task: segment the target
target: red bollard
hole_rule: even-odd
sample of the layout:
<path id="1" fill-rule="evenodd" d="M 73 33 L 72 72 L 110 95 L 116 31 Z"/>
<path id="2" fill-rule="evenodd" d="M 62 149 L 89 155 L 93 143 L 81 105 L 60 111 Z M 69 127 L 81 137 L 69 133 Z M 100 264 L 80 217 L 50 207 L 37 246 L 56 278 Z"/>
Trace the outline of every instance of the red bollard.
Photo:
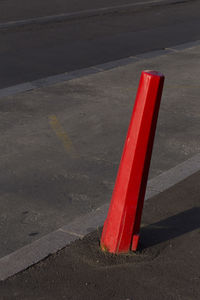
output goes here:
<path id="1" fill-rule="evenodd" d="M 155 132 L 164 81 L 164 77 L 161 73 L 153 71 L 143 71 L 141 76 L 135 103 L 124 148 L 118 172 L 110 206 L 107 218 L 104 224 L 101 240 L 101 250 L 113 253 L 125 253 L 131 250 L 136 251 L 138 246 L 140 226 L 143 206 L 149 170 Z"/>

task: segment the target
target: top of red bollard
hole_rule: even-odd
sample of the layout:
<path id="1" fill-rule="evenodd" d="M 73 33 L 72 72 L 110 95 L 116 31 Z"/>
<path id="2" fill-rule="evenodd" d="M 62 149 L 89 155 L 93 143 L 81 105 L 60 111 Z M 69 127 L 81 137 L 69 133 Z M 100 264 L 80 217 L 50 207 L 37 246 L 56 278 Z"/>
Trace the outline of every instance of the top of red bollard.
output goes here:
<path id="1" fill-rule="evenodd" d="M 153 76 L 164 77 L 164 75 L 160 72 L 152 70 L 146 70 L 142 71 L 142 73 Z"/>

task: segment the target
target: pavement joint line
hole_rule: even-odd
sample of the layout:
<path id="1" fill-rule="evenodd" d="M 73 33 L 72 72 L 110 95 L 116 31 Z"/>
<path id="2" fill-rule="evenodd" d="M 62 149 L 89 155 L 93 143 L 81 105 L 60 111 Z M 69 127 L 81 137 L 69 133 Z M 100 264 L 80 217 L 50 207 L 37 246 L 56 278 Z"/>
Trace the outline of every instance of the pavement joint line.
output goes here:
<path id="1" fill-rule="evenodd" d="M 3 30 L 13 28 L 21 27 L 29 25 L 38 25 L 46 24 L 54 22 L 61 22 L 76 19 L 80 19 L 90 17 L 106 15 L 123 12 L 130 11 L 130 9 L 134 9 L 137 10 L 145 7 L 146 6 L 152 7 L 152 6 L 176 4 L 179 4 L 188 2 L 190 0 L 154 0 L 152 1 L 145 1 L 132 4 L 128 4 L 109 7 L 103 7 L 103 8 L 83 10 L 75 12 L 59 14 L 57 15 L 42 16 L 34 18 L 25 19 L 0 23 L 0 30 Z"/>
<path id="2" fill-rule="evenodd" d="M 65 230 L 64 231 L 64 227 L 63 229 L 62 227 L 58 229 L 59 231 L 67 233 L 73 236 L 75 236 L 82 239 L 84 236 L 84 235 L 77 234 L 77 233 Z"/>
<path id="3" fill-rule="evenodd" d="M 26 92 L 40 88 L 45 87 L 59 83 L 94 74 L 110 70 L 118 67 L 122 67 L 126 65 L 140 61 L 144 59 L 148 59 L 162 56 L 163 55 L 176 53 L 180 51 L 190 49 L 196 47 L 200 45 L 200 40 L 190 42 L 170 47 L 171 51 L 165 51 L 165 49 L 156 50 L 155 51 L 151 51 L 121 59 L 104 63 L 81 69 L 50 76 L 28 82 L 18 84 L 0 89 L 0 98 L 1 98 L 17 94 Z"/>
<path id="4" fill-rule="evenodd" d="M 147 59 L 156 57 L 172 53 L 173 51 L 170 50 L 165 48 L 166 49 L 163 49 L 155 50 L 144 53 L 139 54 L 134 57 L 138 59 L 140 60 L 143 59 Z"/>
<path id="5" fill-rule="evenodd" d="M 178 52 L 180 51 L 172 48 L 165 48 L 166 50 L 170 50 L 172 52 Z"/>
<path id="6" fill-rule="evenodd" d="M 92 68 L 100 72 L 104 71 L 104 69 L 102 68 L 98 68 L 98 66 L 96 66 L 92 67 Z"/>
<path id="7" fill-rule="evenodd" d="M 197 41 L 188 42 L 177 45 L 176 45 L 169 47 L 171 50 L 172 51 L 183 51 L 189 49 L 191 49 L 195 47 L 200 45 L 200 40 L 195 40 Z"/>
<path id="8" fill-rule="evenodd" d="M 78 238 L 80 238 L 102 226 L 106 218 L 107 212 L 109 207 L 109 203 L 107 203 L 93 211 L 77 218 L 73 221 L 57 230 L 46 235 L 30 244 L 23 247 L 1 258 L 0 259 L 0 282 L 20 272 L 37 263 L 51 254 L 54 253 L 67 246 Z M 147 200 L 169 189 L 200 170 L 200 152 L 198 154 L 170 169 L 162 173 L 156 177 L 148 181 L 147 190 L 145 200 Z"/>

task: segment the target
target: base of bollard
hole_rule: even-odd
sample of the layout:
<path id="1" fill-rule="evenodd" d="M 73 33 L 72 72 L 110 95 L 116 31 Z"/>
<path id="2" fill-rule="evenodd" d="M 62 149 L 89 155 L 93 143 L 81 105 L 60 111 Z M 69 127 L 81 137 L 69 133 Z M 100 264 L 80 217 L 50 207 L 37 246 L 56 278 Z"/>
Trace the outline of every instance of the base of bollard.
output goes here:
<path id="1" fill-rule="evenodd" d="M 132 245 L 131 250 L 134 251 L 138 250 L 137 249 L 137 248 L 139 241 L 140 235 L 139 234 L 135 234 L 134 236 L 133 234 Z"/>

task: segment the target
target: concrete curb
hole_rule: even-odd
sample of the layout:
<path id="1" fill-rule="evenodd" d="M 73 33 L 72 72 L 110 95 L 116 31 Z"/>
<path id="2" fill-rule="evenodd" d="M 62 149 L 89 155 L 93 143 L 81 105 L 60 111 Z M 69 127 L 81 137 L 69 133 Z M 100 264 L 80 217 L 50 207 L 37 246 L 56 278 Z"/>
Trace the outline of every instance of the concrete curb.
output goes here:
<path id="1" fill-rule="evenodd" d="M 20 84 L 1 89 L 0 90 L 0 98 L 13 95 L 19 93 L 30 91 L 35 89 L 44 87 L 78 78 L 106 71 L 115 68 L 127 65 L 136 62 L 140 60 L 153 58 L 172 53 L 185 50 L 200 45 L 200 40 L 196 40 L 198 41 L 191 42 L 170 47 L 165 49 L 153 51 L 126 58 L 121 59 L 102 64 L 82 69 L 64 73 L 35 80 L 31 82 L 27 82 Z"/>
<path id="2" fill-rule="evenodd" d="M 87 234 L 95 230 L 99 227 L 103 225 L 107 214 L 109 203 L 107 203 L 90 213 L 76 219 L 72 222 L 65 226 L 20 249 L 0 259 L 0 282 L 24 270 L 55 252 L 65 247 L 78 238 L 82 238 Z M 200 153 L 199 153 L 188 160 L 152 179 L 148 181 L 147 191 L 145 201 L 165 191 L 188 177 L 194 174 L 200 170 Z"/>
<path id="3" fill-rule="evenodd" d="M 100 8 L 96 9 L 84 10 L 76 12 L 62 14 L 56 15 L 39 17 L 35 18 L 26 19 L 17 21 L 13 21 L 2 23 L 0 23 L 0 30 L 6 29 L 17 28 L 30 25 L 42 25 L 54 22 L 60 22 L 72 20 L 77 19 L 81 19 L 91 17 L 100 16 L 118 13 L 123 12 L 128 12 L 131 10 L 137 11 L 147 6 L 150 7 L 165 5 L 178 4 L 185 3 L 191 0 L 154 0 L 152 1 L 148 1 L 131 4 L 121 5 L 117 6 Z"/>

